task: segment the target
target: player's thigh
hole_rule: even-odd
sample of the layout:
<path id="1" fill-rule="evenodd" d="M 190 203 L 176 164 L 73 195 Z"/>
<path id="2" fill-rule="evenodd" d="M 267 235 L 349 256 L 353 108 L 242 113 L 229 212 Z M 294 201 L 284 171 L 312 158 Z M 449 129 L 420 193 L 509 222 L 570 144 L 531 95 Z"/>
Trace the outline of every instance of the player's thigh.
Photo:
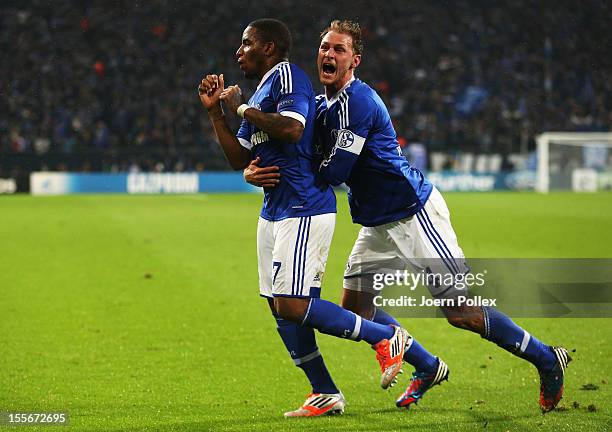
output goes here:
<path id="1" fill-rule="evenodd" d="M 345 290 L 373 294 L 378 294 L 382 287 L 377 280 L 382 275 L 404 269 L 404 265 L 392 240 L 389 236 L 386 229 L 389 224 L 373 227 L 362 227 L 359 233 L 352 250 L 345 270 L 343 286 Z"/>
<path id="2" fill-rule="evenodd" d="M 450 220 L 450 212 L 442 196 L 435 187 L 425 205 L 413 219 L 413 227 L 416 237 L 415 250 L 419 257 L 436 259 L 440 259 L 445 267 L 452 271 L 458 273 L 462 272 L 462 267 L 464 259 L 464 254 L 458 243 L 457 237 Z"/>
<path id="3" fill-rule="evenodd" d="M 272 298 L 273 267 L 274 233 L 274 222 L 266 220 L 260 217 L 258 222 L 257 237 L 257 245 L 258 265 L 259 281 L 260 295 L 268 298 Z"/>
<path id="4" fill-rule="evenodd" d="M 434 188 L 425 206 L 414 216 L 410 219 L 405 221 L 389 233 L 396 245 L 399 252 L 406 262 L 408 271 L 424 271 L 430 274 L 438 275 L 440 280 L 449 280 L 453 275 L 464 274 L 469 270 L 465 262 L 464 254 L 458 243 L 456 235 L 450 221 L 450 213 L 440 193 Z M 444 283 L 429 283 L 428 287 L 432 295 L 439 296 L 448 289 L 448 285 Z"/>
<path id="5" fill-rule="evenodd" d="M 273 256 L 273 296 L 278 297 L 319 297 L 322 281 L 335 225 L 335 213 L 298 218 L 290 218 L 277 222 L 275 229 L 275 240 Z"/>

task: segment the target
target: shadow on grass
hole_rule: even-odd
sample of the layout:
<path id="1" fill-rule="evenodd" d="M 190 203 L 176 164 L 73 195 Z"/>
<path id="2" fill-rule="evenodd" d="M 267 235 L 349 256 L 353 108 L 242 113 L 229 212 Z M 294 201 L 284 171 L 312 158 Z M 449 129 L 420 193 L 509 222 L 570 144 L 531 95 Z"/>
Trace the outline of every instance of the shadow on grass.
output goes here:
<path id="1" fill-rule="evenodd" d="M 404 410 L 406 418 L 406 424 L 399 425 L 389 424 L 390 422 L 381 422 L 381 426 L 386 426 L 400 429 L 401 430 L 410 430 L 414 431 L 415 427 L 420 429 L 433 430 L 439 429 L 446 430 L 465 429 L 474 430 L 477 428 L 490 428 L 493 430 L 498 430 L 503 426 L 504 430 L 510 430 L 514 431 L 527 430 L 527 428 L 517 423 L 518 420 L 529 419 L 541 414 L 536 412 L 532 415 L 510 415 L 506 413 L 501 413 L 497 411 L 489 410 L 462 408 L 437 408 L 433 409 L 420 410 L 412 415 L 409 410 Z M 397 414 L 398 410 L 391 408 L 382 409 L 369 411 L 366 416 L 386 414 L 390 415 Z M 429 414 L 436 416 L 436 420 L 430 421 L 426 419 Z M 441 415 L 445 420 L 440 420 Z M 394 420 L 398 418 L 395 415 Z"/>

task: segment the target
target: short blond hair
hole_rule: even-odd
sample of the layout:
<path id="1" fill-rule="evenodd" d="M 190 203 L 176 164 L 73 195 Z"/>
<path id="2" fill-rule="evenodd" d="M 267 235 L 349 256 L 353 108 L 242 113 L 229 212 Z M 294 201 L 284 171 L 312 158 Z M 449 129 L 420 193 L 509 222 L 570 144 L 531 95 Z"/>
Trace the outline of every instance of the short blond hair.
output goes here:
<path id="1" fill-rule="evenodd" d="M 361 28 L 359 23 L 353 21 L 347 20 L 333 20 L 329 26 L 320 33 L 321 41 L 328 32 L 333 31 L 351 36 L 352 40 L 352 47 L 355 54 L 361 55 L 363 51 L 363 44 Z"/>

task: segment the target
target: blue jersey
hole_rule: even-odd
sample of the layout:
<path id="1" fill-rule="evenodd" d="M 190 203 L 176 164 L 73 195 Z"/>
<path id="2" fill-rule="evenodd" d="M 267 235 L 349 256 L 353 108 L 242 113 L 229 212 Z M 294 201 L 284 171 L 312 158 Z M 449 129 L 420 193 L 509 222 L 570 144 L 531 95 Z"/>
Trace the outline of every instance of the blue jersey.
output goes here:
<path id="1" fill-rule="evenodd" d="M 381 99 L 373 89 L 360 80 L 354 79 L 330 100 L 323 95 L 317 96 L 317 133 L 318 143 L 327 157 L 320 164 L 320 174 L 332 185 L 346 183 L 349 188 L 349 201 L 353 222 L 366 226 L 375 226 L 395 221 L 412 216 L 423 207 L 431 192 L 432 186 L 420 171 L 412 167 L 402 155 L 388 111 Z"/>
<path id="2" fill-rule="evenodd" d="M 275 188 L 265 188 L 263 206 L 261 213 L 262 218 L 272 221 L 293 217 L 303 217 L 336 212 L 336 200 L 333 190 L 329 184 L 322 179 L 318 172 L 318 162 L 314 155 L 315 97 L 311 83 L 304 71 L 295 65 L 282 61 L 265 74 L 248 104 L 266 113 L 276 113 L 296 119 L 304 125 L 303 135 L 297 143 L 287 143 L 270 136 L 246 120 L 242 121 L 237 137 L 242 146 L 250 150 L 254 157 L 261 157 L 261 167 L 277 165 L 280 169 L 280 182 Z"/>

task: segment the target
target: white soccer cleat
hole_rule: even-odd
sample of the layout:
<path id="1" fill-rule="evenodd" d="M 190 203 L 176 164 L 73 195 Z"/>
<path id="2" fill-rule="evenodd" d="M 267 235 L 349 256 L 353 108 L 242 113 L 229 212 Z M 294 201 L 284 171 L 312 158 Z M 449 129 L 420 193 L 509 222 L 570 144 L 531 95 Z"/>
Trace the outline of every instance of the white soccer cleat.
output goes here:
<path id="1" fill-rule="evenodd" d="M 343 414 L 346 403 L 343 393 L 333 394 L 310 393 L 301 407 L 294 411 L 284 413 L 284 418 L 301 417 L 312 417 L 330 415 L 339 415 Z"/>
<path id="2" fill-rule="evenodd" d="M 391 339 L 385 339 L 371 347 L 377 352 L 376 356 L 381 368 L 381 388 L 386 389 L 395 385 L 397 381 L 396 375 L 403 373 L 402 368 L 403 357 L 406 347 L 411 342 L 412 338 L 405 329 L 397 326 L 392 326 L 395 331 Z"/>

